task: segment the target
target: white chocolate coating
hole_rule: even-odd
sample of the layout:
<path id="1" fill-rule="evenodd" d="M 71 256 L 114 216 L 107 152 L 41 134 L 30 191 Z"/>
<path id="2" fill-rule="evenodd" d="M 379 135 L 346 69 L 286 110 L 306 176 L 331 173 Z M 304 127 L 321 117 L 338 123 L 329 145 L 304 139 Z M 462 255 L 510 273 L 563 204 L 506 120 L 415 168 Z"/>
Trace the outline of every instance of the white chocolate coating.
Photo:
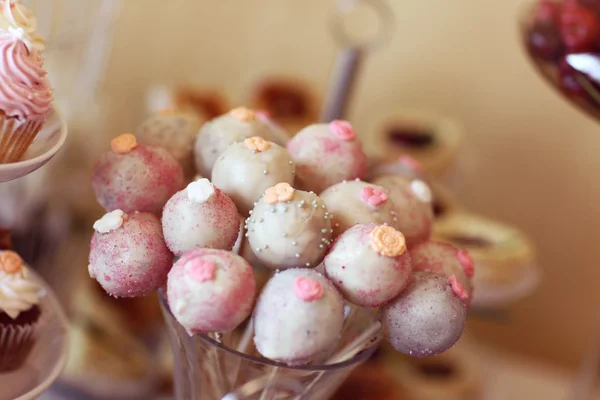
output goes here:
<path id="1" fill-rule="evenodd" d="M 405 236 L 409 248 L 419 243 L 429 240 L 432 231 L 434 215 L 431 199 L 427 203 L 426 199 L 428 186 L 420 180 L 412 180 L 404 178 L 398 175 L 389 175 L 378 178 L 372 182 L 375 184 L 384 187 L 388 190 L 396 211 L 397 223 L 398 228 Z"/>
<path id="2" fill-rule="evenodd" d="M 414 271 L 426 271 L 431 272 L 449 277 L 454 275 L 458 281 L 467 292 L 469 296 L 465 303 L 469 304 L 473 296 L 473 287 L 471 279 L 467 275 L 457 255 L 458 249 L 448 243 L 432 241 L 426 241 L 415 246 L 410 250 L 413 261 L 413 267 Z"/>
<path id="3" fill-rule="evenodd" d="M 295 190 L 291 201 L 272 204 L 266 204 L 264 197 L 259 200 L 247 221 L 247 233 L 250 245 L 256 257 L 266 266 L 272 269 L 283 269 L 299 267 L 305 267 L 314 268 L 322 261 L 328 247 L 331 243 L 331 223 L 328 211 L 323 201 L 316 194 Z"/>
<path id="4" fill-rule="evenodd" d="M 212 175 L 212 183 L 232 198 L 241 214 L 247 217 L 254 204 L 268 188 L 282 182 L 286 182 L 293 186 L 295 169 L 291 156 L 284 148 L 270 141 L 270 148 L 264 151 L 252 150 L 246 146 L 244 142 L 238 142 L 230 145 L 219 157 L 213 166 Z"/>
<path id="5" fill-rule="evenodd" d="M 190 199 L 189 189 L 186 188 L 173 196 L 164 207 L 162 218 L 162 224 L 165 240 L 167 245 L 175 255 L 180 256 L 189 251 L 199 248 L 209 248 L 231 250 L 239 237 L 240 218 L 234 203 L 230 198 L 215 187 L 214 193 L 203 202 Z M 204 179 L 196 182 L 208 181 Z"/>
<path id="6" fill-rule="evenodd" d="M 95 232 L 90 245 L 89 268 L 90 276 L 98 281 L 107 293 L 116 297 L 134 297 L 147 295 L 156 290 L 166 282 L 167 275 L 172 265 L 173 256 L 165 244 L 161 227 L 160 220 L 154 214 L 134 212 L 123 216 L 122 226 L 104 233 Z"/>
<path id="7" fill-rule="evenodd" d="M 255 136 L 260 136 L 269 141 L 272 133 L 265 123 L 258 118 L 251 121 L 242 121 L 228 113 L 218 117 L 204 124 L 197 135 L 194 146 L 195 163 L 197 171 L 203 176 L 210 177 L 213 166 L 223 151 L 231 144 Z"/>
<path id="8" fill-rule="evenodd" d="M 373 224 L 359 224 L 349 229 L 339 236 L 324 259 L 325 271 L 326 275 L 346 299 L 353 304 L 364 307 L 377 307 L 397 296 L 407 285 L 412 270 L 410 253 L 406 250 L 401 255 L 394 257 L 386 257 L 380 254 L 372 247 L 370 233 L 379 225 Z"/>
<path id="9" fill-rule="evenodd" d="M 185 254 L 175 263 L 168 276 L 167 287 L 167 296 L 171 311 L 177 320 L 189 333 L 228 332 L 234 329 L 251 314 L 255 293 L 255 282 L 251 266 L 242 258 L 229 251 L 209 249 L 197 249 Z"/>
<path id="10" fill-rule="evenodd" d="M 194 175 L 195 171 L 193 156 L 193 150 L 194 140 L 198 131 L 198 124 L 190 118 L 182 114 L 174 113 L 156 113 L 149 117 L 140 124 L 134 133 L 140 142 L 166 149 L 181 166 L 186 177 L 190 178 Z"/>
<path id="11" fill-rule="evenodd" d="M 341 296 L 330 282 L 322 275 L 312 270 L 306 269 L 290 269 L 275 274 L 268 282 L 259 297 L 253 314 L 255 331 L 254 341 L 257 349 L 264 357 L 294 365 L 304 364 L 316 359 L 324 353 L 332 349 L 339 337 L 344 321 L 344 304 Z M 308 301 L 301 299 L 296 293 L 294 287 L 298 278 L 306 278 L 318 281 L 323 290 L 322 295 L 319 299 Z"/>
<path id="12" fill-rule="evenodd" d="M 334 239 L 349 228 L 357 224 L 375 223 L 379 225 L 383 224 L 387 224 L 398 230 L 398 220 L 393 202 L 389 195 L 385 203 L 375 206 L 367 203 L 361 196 L 361 190 L 366 187 L 370 187 L 387 192 L 384 188 L 358 180 L 352 180 L 339 183 L 325 190 L 320 196 L 333 216 L 332 225 L 334 233 Z"/>
<path id="13" fill-rule="evenodd" d="M 313 124 L 303 129 L 288 142 L 287 148 L 297 165 L 297 187 L 304 190 L 310 190 L 320 193 L 327 188 L 342 181 L 365 177 L 367 168 L 367 161 L 360 142 L 357 138 L 350 140 L 344 140 L 336 136 L 332 131 L 329 124 Z"/>
<path id="14" fill-rule="evenodd" d="M 415 272 L 412 277 L 410 283 L 400 295 L 380 309 L 380 318 L 390 344 L 397 350 L 405 354 L 415 357 L 424 357 L 438 354 L 450 348 L 461 337 L 466 321 L 467 309 L 464 303 L 454 294 L 447 277 L 427 272 Z"/>

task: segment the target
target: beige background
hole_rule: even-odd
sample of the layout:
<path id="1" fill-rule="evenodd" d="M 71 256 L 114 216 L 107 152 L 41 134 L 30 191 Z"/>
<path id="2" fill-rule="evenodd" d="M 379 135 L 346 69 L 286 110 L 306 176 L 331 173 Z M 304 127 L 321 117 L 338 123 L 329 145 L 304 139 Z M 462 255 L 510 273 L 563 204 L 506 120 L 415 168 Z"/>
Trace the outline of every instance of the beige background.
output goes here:
<path id="1" fill-rule="evenodd" d="M 600 311 L 600 253 L 597 241 L 600 236 L 598 197 L 600 189 L 600 156 L 600 130 L 596 124 L 562 100 L 536 76 L 520 49 L 516 18 L 524 3 L 520 1 L 440 0 L 394 1 L 393 7 L 398 26 L 390 44 L 367 61 L 350 117 L 360 130 L 376 110 L 392 105 L 431 108 L 463 121 L 470 147 L 477 151 L 477 167 L 469 173 L 460 197 L 475 210 L 518 225 L 531 234 L 539 249 L 539 260 L 545 272 L 545 280 L 536 294 L 511 309 L 511 324 L 476 323 L 480 336 L 519 351 L 574 365 L 591 331 L 595 315 Z M 324 91 L 336 49 L 325 25 L 333 2 L 321 0 L 186 0 L 126 0 L 115 38 L 115 45 L 104 89 L 109 96 L 111 108 L 109 135 L 132 129 L 141 116 L 143 93 L 148 84 L 190 82 L 221 88 L 238 104 L 257 75 L 279 72 L 303 76 Z"/>

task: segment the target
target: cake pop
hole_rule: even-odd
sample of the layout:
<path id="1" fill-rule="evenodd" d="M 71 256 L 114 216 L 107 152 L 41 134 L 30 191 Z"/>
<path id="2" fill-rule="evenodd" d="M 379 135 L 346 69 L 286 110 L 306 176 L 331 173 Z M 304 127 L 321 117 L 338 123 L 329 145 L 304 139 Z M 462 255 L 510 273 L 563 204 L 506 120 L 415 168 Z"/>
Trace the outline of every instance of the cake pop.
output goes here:
<path id="1" fill-rule="evenodd" d="M 324 202 L 316 194 L 293 189 L 288 183 L 280 183 L 266 191 L 264 195 L 257 203 L 250 216 L 247 220 L 247 233 L 250 244 L 257 258 L 266 266 L 272 269 L 284 269 L 296 267 L 316 267 L 322 260 L 331 241 L 331 225 L 330 216 Z"/>
<path id="2" fill-rule="evenodd" d="M 139 125 L 134 133 L 141 143 L 160 147 L 166 149 L 181 166 L 187 178 L 194 176 L 195 170 L 193 158 L 193 146 L 194 140 L 199 128 L 198 123 L 186 115 L 170 110 L 164 110 L 150 116 Z"/>
<path id="3" fill-rule="evenodd" d="M 387 189 L 391 198 L 393 199 L 397 220 L 397 226 L 406 238 L 407 244 L 409 248 L 430 238 L 434 219 L 432 203 L 432 196 L 430 188 L 424 181 L 417 179 L 416 180 L 406 179 L 398 175 L 387 175 L 374 180 L 373 183 Z"/>
<path id="4" fill-rule="evenodd" d="M 270 279 L 259 297 L 253 314 L 255 334 L 254 342 L 259 353 L 270 359 L 294 365 L 305 364 L 318 358 L 331 349 L 338 339 L 344 322 L 344 306 L 343 299 L 332 284 L 322 275 L 310 269 L 289 269 L 276 274 Z"/>
<path id="5" fill-rule="evenodd" d="M 344 181 L 325 190 L 320 196 L 326 204 L 328 209 L 333 217 L 332 224 L 334 239 L 349 228 L 357 224 L 366 223 L 387 224 L 398 229 L 398 220 L 393 202 L 389 196 L 388 190 L 382 187 L 358 180 L 352 181 Z"/>
<path id="6" fill-rule="evenodd" d="M 255 293 L 255 282 L 250 265 L 241 257 L 229 251 L 210 249 L 196 249 L 185 254 L 174 264 L 168 276 L 167 287 L 167 296 L 171 311 L 177 320 L 189 333 L 228 332 L 234 329 L 251 314 Z"/>
<path id="7" fill-rule="evenodd" d="M 291 136 L 289 132 L 271 118 L 271 115 L 266 111 L 257 111 L 256 114 L 257 118 L 258 118 L 267 125 L 271 133 L 271 138 L 273 142 L 281 146 L 285 147 Z"/>
<path id="8" fill-rule="evenodd" d="M 213 166 L 212 177 L 213 184 L 233 199 L 241 215 L 247 216 L 255 203 L 268 188 L 282 182 L 294 184 L 294 164 L 290 155 L 284 148 L 272 142 L 267 141 L 260 137 L 250 137 L 241 142 L 233 143 L 222 153 Z"/>
<path id="9" fill-rule="evenodd" d="M 259 136 L 265 139 L 269 140 L 271 136 L 271 132 L 268 126 L 260 119 L 256 115 L 254 111 L 244 108 L 236 108 L 228 113 L 214 119 L 203 125 L 198 134 L 194 145 L 195 161 L 197 171 L 204 176 L 210 177 L 213 166 L 223 151 L 232 143 L 252 137 Z"/>
<path id="10" fill-rule="evenodd" d="M 444 275 L 447 277 L 454 276 L 465 290 L 464 301 L 469 305 L 472 297 L 473 287 L 471 279 L 474 274 L 474 265 L 473 260 L 467 251 L 463 249 L 458 249 L 448 243 L 432 241 L 428 241 L 419 244 L 410 249 L 412 258 L 414 271 L 426 271 Z"/>
<path id="11" fill-rule="evenodd" d="M 367 166 L 367 159 L 362 149 L 362 145 L 356 137 L 356 133 L 348 122 L 336 120 L 328 124 L 317 124 L 311 125 L 302 130 L 288 142 L 287 148 L 297 165 L 297 187 L 304 190 L 312 190 L 319 194 L 328 187 L 345 180 L 361 178 L 366 174 Z"/>
<path id="12" fill-rule="evenodd" d="M 359 224 L 349 229 L 339 236 L 324 260 L 326 275 L 347 300 L 358 306 L 367 307 L 377 307 L 397 296 L 404 288 L 408 282 L 412 270 L 410 254 L 407 250 L 404 235 L 390 226 L 371 224 Z"/>
<path id="13" fill-rule="evenodd" d="M 395 349 L 405 354 L 415 357 L 424 357 L 439 354 L 454 345 L 463 332 L 466 321 L 467 309 L 461 298 L 464 290 L 453 276 L 449 278 L 445 276 L 427 272 L 415 272 L 412 277 L 406 289 L 397 297 L 381 308 L 380 318 L 388 341 Z"/>
<path id="14" fill-rule="evenodd" d="M 227 250 L 231 250 L 236 242 L 239 235 L 240 225 L 240 218 L 233 200 L 221 191 L 213 186 L 209 180 L 204 178 L 189 184 L 187 188 L 175 194 L 167 203 L 164 208 L 162 218 L 162 225 L 166 243 L 169 248 L 176 256 L 180 256 L 187 252 L 197 248 L 211 248 Z"/>
<path id="15" fill-rule="evenodd" d="M 120 210 L 114 210 L 95 222 L 94 227 L 95 232 L 91 240 L 89 262 L 89 272 L 91 277 L 97 280 L 107 293 L 116 297 L 132 297 L 145 296 L 156 290 L 166 282 L 167 275 L 172 265 L 173 256 L 165 244 L 161 227 L 160 220 L 154 214 L 135 212 L 127 214 Z"/>
<path id="16" fill-rule="evenodd" d="M 135 211 L 159 214 L 163 206 L 172 195 L 184 186 L 184 178 L 182 168 L 166 149 L 137 143 L 136 137 L 131 134 L 124 134 L 112 140 L 111 144 L 112 150 L 103 154 L 96 163 L 93 170 L 92 184 L 99 203 L 107 212 L 119 209 L 127 213 Z"/>

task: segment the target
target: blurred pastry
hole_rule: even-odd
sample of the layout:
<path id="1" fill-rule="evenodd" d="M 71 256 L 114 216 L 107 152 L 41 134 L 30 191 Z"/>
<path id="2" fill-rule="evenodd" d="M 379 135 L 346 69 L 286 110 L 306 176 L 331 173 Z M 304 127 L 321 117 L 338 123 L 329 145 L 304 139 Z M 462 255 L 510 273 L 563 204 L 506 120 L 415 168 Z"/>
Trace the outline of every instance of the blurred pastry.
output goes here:
<path id="1" fill-rule="evenodd" d="M 0 228 L 0 250 L 11 250 L 12 248 L 12 240 L 10 230 L 2 228 Z"/>
<path id="2" fill-rule="evenodd" d="M 230 108 L 230 104 L 225 95 L 215 90 L 186 85 L 175 87 L 157 86 L 149 89 L 146 95 L 146 108 L 148 113 L 155 113 L 161 110 L 170 109 L 192 116 L 201 124 L 227 112 Z"/>
<path id="3" fill-rule="evenodd" d="M 428 183 L 432 192 L 433 202 L 432 201 L 435 220 L 443 219 L 455 212 L 463 210 L 465 208 L 459 202 L 454 194 L 444 186 L 435 181 L 428 180 Z"/>
<path id="4" fill-rule="evenodd" d="M 526 277 L 536 270 L 533 245 L 525 234 L 516 228 L 481 216 L 465 212 L 456 212 L 442 219 L 437 220 L 434 229 L 433 237 L 438 240 L 445 241 L 461 248 L 467 249 L 475 263 L 475 274 L 473 278 L 475 289 L 473 303 L 476 304 L 491 292 L 502 291 L 512 291 L 517 284 L 521 284 Z"/>
<path id="5" fill-rule="evenodd" d="M 320 108 L 321 100 L 316 94 L 309 84 L 298 78 L 294 78 L 281 76 L 269 76 L 259 81 L 251 90 L 247 104 L 254 109 L 267 112 L 271 119 L 279 124 L 287 130 L 293 135 L 303 128 L 317 121 Z"/>
<path id="6" fill-rule="evenodd" d="M 408 155 L 417 161 L 422 166 L 425 173 L 434 177 L 439 176 L 449 168 L 456 158 L 463 139 L 463 134 L 457 123 L 450 119 L 442 117 L 430 112 L 396 108 L 384 113 L 373 119 L 368 130 L 371 140 L 364 143 L 368 146 L 367 153 L 377 158 L 391 161 L 396 160 L 402 155 Z"/>
<path id="7" fill-rule="evenodd" d="M 380 362 L 368 361 L 353 370 L 345 381 L 333 396 L 331 400 L 346 400 L 350 399 L 363 400 L 401 400 L 406 399 L 400 386 L 394 376 L 394 374 L 386 364 Z"/>

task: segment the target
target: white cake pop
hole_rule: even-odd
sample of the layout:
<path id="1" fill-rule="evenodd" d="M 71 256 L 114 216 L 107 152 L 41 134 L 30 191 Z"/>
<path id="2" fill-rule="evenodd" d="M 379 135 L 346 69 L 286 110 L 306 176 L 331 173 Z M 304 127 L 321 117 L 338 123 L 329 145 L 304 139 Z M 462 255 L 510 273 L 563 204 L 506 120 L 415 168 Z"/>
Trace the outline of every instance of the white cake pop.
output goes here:
<path id="1" fill-rule="evenodd" d="M 264 357 L 294 365 L 305 364 L 318 358 L 331 349 L 338 339 L 344 322 L 344 301 L 335 288 L 323 275 L 308 269 L 290 269 L 276 274 L 270 279 L 259 297 L 253 314 L 255 334 L 254 341 L 257 349 Z"/>
<path id="2" fill-rule="evenodd" d="M 212 183 L 232 198 L 241 214 L 247 216 L 256 202 L 268 188 L 282 182 L 293 185 L 295 172 L 292 158 L 284 148 L 272 142 L 267 141 L 260 137 L 250 137 L 241 142 L 233 143 L 221 154 L 213 166 L 212 177 Z"/>

